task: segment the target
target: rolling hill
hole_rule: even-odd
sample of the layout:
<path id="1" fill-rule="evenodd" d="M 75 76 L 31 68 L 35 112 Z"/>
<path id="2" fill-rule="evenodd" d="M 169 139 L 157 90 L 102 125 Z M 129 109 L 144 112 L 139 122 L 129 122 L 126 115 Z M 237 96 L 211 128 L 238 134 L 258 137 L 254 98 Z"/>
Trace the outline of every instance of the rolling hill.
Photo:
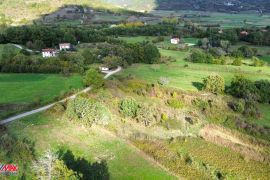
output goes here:
<path id="1" fill-rule="evenodd" d="M 227 12 L 256 11 L 262 13 L 266 12 L 270 12 L 270 2 L 267 0 L 259 0 L 255 1 L 251 0 L 192 0 L 188 1 L 184 0 L 121 0 L 60 0 L 56 1 L 42 0 L 0 0 L 0 20 L 1 24 L 11 24 L 15 25 L 20 24 L 24 24 L 40 17 L 45 14 L 49 14 L 53 12 L 66 5 L 82 5 L 96 8 L 99 7 L 107 9 L 117 8 L 121 8 L 143 12 L 144 11 L 150 11 L 155 9 L 164 10 L 188 10 L 211 11 Z"/>

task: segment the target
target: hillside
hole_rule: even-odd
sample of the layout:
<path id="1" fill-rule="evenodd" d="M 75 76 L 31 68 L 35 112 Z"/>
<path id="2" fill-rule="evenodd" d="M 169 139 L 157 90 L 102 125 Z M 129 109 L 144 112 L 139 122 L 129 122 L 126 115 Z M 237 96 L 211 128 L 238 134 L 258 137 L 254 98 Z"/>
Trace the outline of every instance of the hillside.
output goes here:
<path id="1" fill-rule="evenodd" d="M 253 1 L 251 0 L 233 0 L 229 1 L 221 0 L 203 0 L 205 1 L 197 0 L 189 0 L 191 1 L 181 0 L 176 1 L 174 0 L 131 0 L 60 0 L 56 1 L 40 0 L 0 0 L 0 20 L 1 24 L 11 24 L 16 25 L 21 24 L 25 24 L 39 18 L 43 15 L 52 13 L 56 11 L 60 8 L 67 5 L 81 5 L 96 8 L 104 8 L 106 9 L 121 8 L 143 12 L 146 11 L 150 11 L 155 9 L 164 10 L 193 10 L 208 11 L 231 12 L 235 12 L 248 11 L 253 10 L 261 12 L 270 12 L 270 2 L 266 0 Z"/>

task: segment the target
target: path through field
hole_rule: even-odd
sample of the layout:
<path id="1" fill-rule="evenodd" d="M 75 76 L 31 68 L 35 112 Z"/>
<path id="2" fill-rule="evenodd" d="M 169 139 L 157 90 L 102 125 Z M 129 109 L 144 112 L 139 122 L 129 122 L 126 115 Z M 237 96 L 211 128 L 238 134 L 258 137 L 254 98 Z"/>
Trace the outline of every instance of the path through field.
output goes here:
<path id="1" fill-rule="evenodd" d="M 14 116 L 1 121 L 0 120 L 0 125 L 3 125 L 9 123 L 13 121 L 18 120 L 24 117 L 31 115 L 48 110 L 49 109 L 57 103 L 62 102 L 64 102 L 70 99 L 74 99 L 75 98 L 80 94 L 85 93 L 91 90 L 91 87 L 88 87 L 83 90 L 75 94 L 60 101 L 55 102 L 43 107 L 30 111 Z M 106 74 L 104 78 L 105 79 L 109 78 L 111 76 L 116 73 L 120 72 L 122 69 L 123 68 L 119 67 L 115 70 L 106 72 Z"/>

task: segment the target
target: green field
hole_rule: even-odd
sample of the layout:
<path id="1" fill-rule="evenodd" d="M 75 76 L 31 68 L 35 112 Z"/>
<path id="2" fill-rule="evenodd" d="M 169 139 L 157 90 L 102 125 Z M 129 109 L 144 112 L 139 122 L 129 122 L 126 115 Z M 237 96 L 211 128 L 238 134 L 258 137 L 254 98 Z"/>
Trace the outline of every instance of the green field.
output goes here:
<path id="1" fill-rule="evenodd" d="M 194 84 L 201 83 L 203 78 L 209 75 L 214 74 L 218 74 L 224 77 L 227 85 L 229 84 L 234 75 L 239 74 L 243 74 L 248 78 L 252 80 L 266 79 L 270 80 L 270 68 L 265 66 L 265 67 L 238 66 L 224 65 L 202 64 L 189 63 L 184 60 L 188 56 L 188 52 L 175 51 L 165 50 L 160 50 L 161 54 L 165 56 L 170 56 L 176 59 L 177 61 L 173 63 L 167 64 L 154 65 L 140 64 L 135 64 L 121 72 L 119 76 L 125 76 L 132 75 L 140 79 L 146 80 L 150 82 L 156 83 L 160 77 L 166 77 L 170 82 L 167 86 L 178 88 L 185 90 L 198 90 Z M 189 67 L 185 67 L 186 64 Z"/>
<path id="2" fill-rule="evenodd" d="M 82 89 L 83 85 L 81 76 L 76 75 L 69 77 L 64 77 L 60 75 L 48 74 L 5 74 L 1 73 L 0 76 L 0 93 L 1 91 L 0 104 L 2 106 L 0 109 L 0 118 L 28 109 L 28 106 L 37 106 L 46 104 L 51 102 L 55 100 L 55 98 L 62 96 L 71 91 L 77 89 Z"/>
<path id="3" fill-rule="evenodd" d="M 43 114 L 35 115 L 13 123 L 7 126 L 9 130 L 14 135 L 20 139 L 26 138 L 31 141 L 35 142 L 35 148 L 38 155 L 49 149 L 56 151 L 63 150 L 70 150 L 77 157 L 84 158 L 90 162 L 95 162 L 100 159 L 105 160 L 107 164 L 110 177 L 110 179 L 135 179 L 133 180 L 142 179 L 163 179 L 165 180 L 174 178 L 149 161 L 144 159 L 132 146 L 130 146 L 120 139 L 111 134 L 102 128 L 94 127 L 90 129 L 84 128 L 79 125 L 75 125 L 67 121 L 57 120 L 58 118 L 50 116 L 48 112 Z M 28 175 L 31 173 L 25 172 L 28 178 L 31 179 Z M 20 165 L 19 169 L 23 169 Z"/>
<path id="4" fill-rule="evenodd" d="M 228 13 L 209 12 L 191 11 L 186 11 L 182 10 L 178 11 L 166 11 L 159 10 L 151 12 L 153 13 L 153 14 L 161 16 L 169 16 L 172 14 L 176 16 L 179 16 L 188 15 L 188 19 L 203 25 L 208 24 L 219 24 L 224 28 L 243 27 L 247 26 L 249 27 L 253 26 L 264 27 L 270 24 L 270 15 L 265 14 L 267 15 L 260 16 L 254 12 L 252 13 L 249 12 L 236 14 Z M 191 17 L 194 15 L 198 16 L 197 15 L 199 14 L 203 15 L 200 17 Z M 245 25 L 244 20 L 248 20 L 247 21 Z"/>

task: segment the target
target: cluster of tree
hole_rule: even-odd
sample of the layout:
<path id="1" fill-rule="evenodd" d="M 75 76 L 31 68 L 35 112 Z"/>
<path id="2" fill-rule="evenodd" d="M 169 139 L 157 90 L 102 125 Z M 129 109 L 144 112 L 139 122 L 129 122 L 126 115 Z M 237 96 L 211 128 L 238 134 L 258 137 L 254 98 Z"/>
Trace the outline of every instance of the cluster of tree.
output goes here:
<path id="1" fill-rule="evenodd" d="M 73 72 L 80 73 L 84 72 L 84 70 L 85 60 L 83 56 L 77 53 L 65 54 L 60 53 L 58 57 L 45 58 L 34 56 L 28 56 L 21 53 L 16 54 L 12 53 L 10 54 L 6 52 L 5 52 L 2 57 L 0 61 L 0 72 L 24 73 L 62 73 L 66 75 L 68 75 Z"/>
<path id="2" fill-rule="evenodd" d="M 158 63 L 160 60 L 161 55 L 157 47 L 151 43 L 149 42 L 142 42 L 133 44 L 129 44 L 122 42 L 124 43 L 116 44 L 107 44 L 97 45 L 98 52 L 97 50 L 96 55 L 97 53 L 99 57 L 98 58 L 103 60 L 104 63 L 109 65 L 111 67 L 115 67 L 119 65 L 122 66 L 128 64 L 130 65 L 134 63 L 142 63 L 151 64 Z"/>
<path id="3" fill-rule="evenodd" d="M 261 103 L 270 103 L 270 90 L 269 92 L 270 86 L 270 82 L 267 80 L 262 80 L 253 82 L 253 81 L 247 79 L 242 76 L 236 76 L 232 81 L 230 86 L 228 87 L 227 92 L 232 95 L 239 98 L 244 98 L 242 99 L 257 101 Z"/>
<path id="4" fill-rule="evenodd" d="M 58 27 L 44 26 L 32 25 L 34 26 L 9 27 L 3 30 L 0 34 L 0 44 L 11 43 L 22 44 L 34 49 L 40 49 L 46 47 L 53 47 L 57 46 L 60 42 L 68 42 L 76 45 L 78 41 L 83 42 L 89 43 L 94 42 L 104 42 L 108 40 L 108 36 L 129 35 L 129 36 L 140 35 L 146 35 L 150 36 L 161 35 L 169 35 L 175 33 L 175 27 L 171 25 L 157 25 L 135 26 L 123 26 L 111 28 L 103 28 L 101 27 L 97 28 L 75 27 Z"/>

